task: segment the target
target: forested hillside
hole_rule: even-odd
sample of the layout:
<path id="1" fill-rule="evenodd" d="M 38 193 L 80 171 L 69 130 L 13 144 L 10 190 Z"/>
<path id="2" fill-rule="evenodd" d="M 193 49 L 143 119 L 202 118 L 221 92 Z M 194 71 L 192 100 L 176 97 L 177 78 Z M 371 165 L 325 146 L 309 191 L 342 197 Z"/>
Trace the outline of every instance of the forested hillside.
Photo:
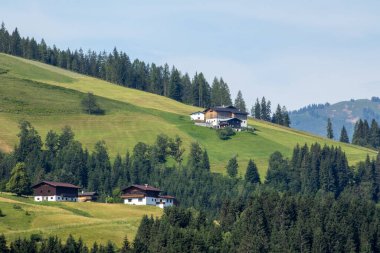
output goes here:
<path id="1" fill-rule="evenodd" d="M 374 97 L 371 99 L 362 99 L 345 101 L 334 104 L 329 104 L 311 105 L 295 111 L 290 112 L 291 127 L 304 131 L 310 132 L 322 136 L 326 136 L 327 132 L 326 129 L 328 117 L 332 122 L 334 135 L 336 140 L 339 140 L 341 130 L 343 126 L 345 126 L 350 140 L 352 140 L 355 124 L 360 119 L 370 122 L 374 119 L 379 122 L 380 120 L 380 98 Z"/>

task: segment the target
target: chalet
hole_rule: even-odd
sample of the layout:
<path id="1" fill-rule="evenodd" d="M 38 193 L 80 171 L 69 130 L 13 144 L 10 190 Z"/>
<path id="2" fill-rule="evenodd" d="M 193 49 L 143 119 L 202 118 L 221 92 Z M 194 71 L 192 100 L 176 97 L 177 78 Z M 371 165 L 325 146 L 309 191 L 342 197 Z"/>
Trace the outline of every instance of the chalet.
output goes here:
<path id="1" fill-rule="evenodd" d="M 205 116 L 204 112 L 198 111 L 199 112 L 195 112 L 191 114 L 190 115 L 191 120 L 200 122 L 204 122 L 204 118 Z"/>
<path id="2" fill-rule="evenodd" d="M 82 192 L 78 194 L 78 202 L 93 202 L 97 201 L 98 197 L 98 193 L 96 192 L 86 192 L 82 191 Z"/>
<path id="3" fill-rule="evenodd" d="M 78 191 L 81 187 L 73 185 L 73 184 L 57 182 L 47 181 L 43 181 L 39 183 L 32 186 L 32 187 L 34 194 L 34 200 L 37 201 L 65 201 L 76 202 L 78 198 Z"/>
<path id="4" fill-rule="evenodd" d="M 204 111 L 205 117 L 205 122 L 211 126 L 217 128 L 225 127 L 228 126 L 234 128 L 239 129 L 243 127 L 245 128 L 249 126 L 248 125 L 247 118 L 248 114 L 247 112 L 243 112 L 239 110 L 235 107 L 234 106 L 230 106 L 224 107 L 225 106 L 222 106 L 218 107 L 214 107 L 208 108 Z"/>
<path id="5" fill-rule="evenodd" d="M 133 185 L 122 189 L 122 194 L 121 196 L 124 200 L 124 204 L 135 205 L 147 205 L 156 206 L 162 208 L 172 206 L 176 204 L 175 197 L 167 195 L 164 196 L 160 195 L 161 191 L 160 189 L 144 184 L 146 185 Z"/>

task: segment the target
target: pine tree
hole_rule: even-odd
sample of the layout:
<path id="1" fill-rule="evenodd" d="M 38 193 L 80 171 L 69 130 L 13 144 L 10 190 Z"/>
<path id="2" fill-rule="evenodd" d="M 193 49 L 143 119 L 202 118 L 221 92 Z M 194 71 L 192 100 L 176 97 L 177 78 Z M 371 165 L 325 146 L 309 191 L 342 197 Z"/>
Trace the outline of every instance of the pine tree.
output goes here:
<path id="1" fill-rule="evenodd" d="M 279 125 L 283 125 L 283 115 L 282 110 L 280 105 L 278 103 L 277 109 L 276 107 L 276 111 L 273 115 L 272 119 L 272 123 L 278 124 Z"/>
<path id="2" fill-rule="evenodd" d="M 30 180 L 26 170 L 25 165 L 24 163 L 17 163 L 15 167 L 12 169 L 11 176 L 6 186 L 7 190 L 20 196 L 24 194 L 28 194 L 30 191 Z"/>
<path id="3" fill-rule="evenodd" d="M 256 102 L 254 106 L 254 111 L 252 113 L 256 119 L 261 119 L 261 106 L 258 98 L 257 97 Z"/>
<path id="4" fill-rule="evenodd" d="M 332 125 L 331 119 L 329 118 L 328 117 L 327 126 L 327 138 L 332 139 L 334 138 L 333 130 Z"/>
<path id="5" fill-rule="evenodd" d="M 246 105 L 242 95 L 242 92 L 239 90 L 236 98 L 234 104 L 234 106 L 238 109 L 243 112 L 246 112 Z"/>
<path id="6" fill-rule="evenodd" d="M 181 76 L 179 71 L 173 67 L 171 73 L 169 85 L 169 97 L 177 101 L 182 101 L 182 95 L 183 97 L 182 91 L 183 93 L 183 88 L 181 82 Z"/>
<path id="7" fill-rule="evenodd" d="M 3 253 L 7 253 L 9 252 L 9 248 L 8 250 L 6 239 L 4 235 L 2 233 L 0 236 L 0 252 Z"/>
<path id="8" fill-rule="evenodd" d="M 345 126 L 343 126 L 341 132 L 340 138 L 340 142 L 347 143 L 349 143 L 349 139 Z"/>
<path id="9" fill-rule="evenodd" d="M 235 178 L 237 176 L 238 170 L 238 164 L 236 156 L 235 156 L 229 160 L 226 168 L 227 172 L 227 173 L 230 177 Z"/>
<path id="10" fill-rule="evenodd" d="M 203 153 L 202 160 L 202 165 L 204 170 L 210 171 L 210 164 L 208 154 L 206 149 Z"/>
<path id="11" fill-rule="evenodd" d="M 126 235 L 123 242 L 123 245 L 121 249 L 120 248 L 120 253 L 127 253 L 131 252 L 131 247 L 127 237 Z"/>
<path id="12" fill-rule="evenodd" d="M 250 183 L 255 184 L 260 184 L 260 179 L 257 167 L 253 160 L 251 159 L 250 159 L 248 164 L 245 176 L 245 180 Z"/>
<path id="13" fill-rule="evenodd" d="M 87 96 L 86 96 L 82 99 L 81 103 L 84 111 L 89 114 L 103 114 L 104 112 L 104 110 L 100 108 L 100 107 L 97 103 L 96 98 L 93 93 L 89 92 L 88 91 Z"/>
<path id="14" fill-rule="evenodd" d="M 283 106 L 282 109 L 282 118 L 283 120 L 282 125 L 286 127 L 290 127 L 290 123 L 291 125 L 289 114 L 285 106 Z"/>

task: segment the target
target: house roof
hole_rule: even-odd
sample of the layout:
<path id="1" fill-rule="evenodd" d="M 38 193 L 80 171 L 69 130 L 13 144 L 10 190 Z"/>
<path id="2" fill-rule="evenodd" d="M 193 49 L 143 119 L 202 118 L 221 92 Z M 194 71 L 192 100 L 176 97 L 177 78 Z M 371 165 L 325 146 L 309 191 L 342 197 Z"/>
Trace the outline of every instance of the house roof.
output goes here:
<path id="1" fill-rule="evenodd" d="M 232 120 L 236 120 L 241 122 L 243 120 L 241 120 L 237 118 L 228 118 L 226 119 L 221 119 L 218 121 L 223 122 L 227 122 Z"/>
<path id="2" fill-rule="evenodd" d="M 198 112 L 194 112 L 189 115 L 193 115 L 199 113 L 203 113 L 204 115 L 204 111 L 196 111 Z"/>
<path id="3" fill-rule="evenodd" d="M 232 106 L 228 106 L 226 107 L 222 106 L 218 106 L 216 107 L 212 107 L 208 108 L 205 110 L 203 111 L 205 112 L 209 110 L 217 111 L 218 112 L 230 112 L 236 114 L 243 114 L 248 115 L 248 113 L 247 112 L 243 112 L 236 108 L 237 107 Z"/>
<path id="4" fill-rule="evenodd" d="M 147 185 L 139 185 L 136 184 L 129 186 L 122 189 L 122 191 L 126 191 L 125 190 L 130 188 L 133 187 L 137 188 L 144 191 L 154 191 L 161 192 L 161 190 L 157 188 L 150 186 L 146 184 Z"/>
<path id="5" fill-rule="evenodd" d="M 96 192 L 82 192 L 84 193 L 79 193 L 78 196 L 96 196 L 99 194 Z"/>
<path id="6" fill-rule="evenodd" d="M 57 182 L 49 181 L 42 181 L 32 186 L 32 188 L 34 188 L 42 184 L 47 184 L 54 187 L 60 187 L 69 188 L 73 188 L 80 189 L 81 187 L 68 183 Z"/>

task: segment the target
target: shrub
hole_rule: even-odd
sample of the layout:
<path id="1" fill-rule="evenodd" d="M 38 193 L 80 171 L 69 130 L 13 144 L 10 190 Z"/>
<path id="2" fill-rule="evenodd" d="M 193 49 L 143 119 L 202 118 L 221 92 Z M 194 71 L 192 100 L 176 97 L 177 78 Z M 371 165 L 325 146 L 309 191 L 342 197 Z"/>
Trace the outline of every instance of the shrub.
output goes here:
<path id="1" fill-rule="evenodd" d="M 5 217 L 5 214 L 3 213 L 1 209 L 0 210 L 0 217 Z"/>
<path id="2" fill-rule="evenodd" d="M 15 210 L 22 210 L 22 207 L 16 204 L 14 204 L 13 207 Z"/>
<path id="3" fill-rule="evenodd" d="M 217 132 L 218 137 L 222 140 L 226 140 L 230 139 L 231 136 L 235 135 L 235 131 L 230 127 L 226 127 L 224 128 L 218 129 Z"/>

